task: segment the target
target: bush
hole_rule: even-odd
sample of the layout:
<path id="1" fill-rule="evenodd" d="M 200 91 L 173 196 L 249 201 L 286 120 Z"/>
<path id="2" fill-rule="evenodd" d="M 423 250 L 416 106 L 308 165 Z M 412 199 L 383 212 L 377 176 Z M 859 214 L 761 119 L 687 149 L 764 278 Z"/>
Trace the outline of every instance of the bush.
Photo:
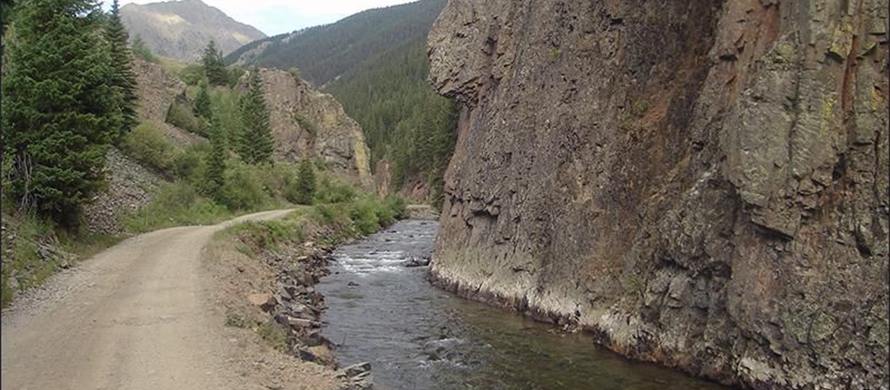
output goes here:
<path id="1" fill-rule="evenodd" d="M 188 105 L 175 101 L 174 101 L 169 110 L 167 115 L 166 122 L 172 125 L 190 132 L 206 137 L 208 125 L 205 120 L 196 116 Z"/>
<path id="2" fill-rule="evenodd" d="M 206 157 L 210 152 L 210 144 L 206 142 L 202 142 L 191 146 L 178 155 L 174 163 L 174 172 L 176 177 L 187 180 L 193 184 L 197 184 L 206 168 Z"/>
<path id="3" fill-rule="evenodd" d="M 186 66 L 179 72 L 179 76 L 182 81 L 191 86 L 199 84 L 202 80 L 206 80 L 202 66 L 195 64 L 191 64 Z"/>
<path id="4" fill-rule="evenodd" d="M 262 177 L 259 173 L 263 168 L 252 169 L 244 164 L 239 162 L 231 162 L 231 169 L 227 170 L 225 176 L 225 183 L 222 188 L 220 193 L 219 202 L 232 211 L 239 210 L 253 210 L 271 204 L 273 200 L 269 190 L 265 186 L 263 182 Z"/>
<path id="5" fill-rule="evenodd" d="M 329 175 L 322 175 L 318 182 L 318 188 L 315 195 L 315 202 L 321 204 L 344 203 L 353 201 L 357 195 L 355 188 L 348 184 L 344 183 L 338 179 Z"/>
<path id="6" fill-rule="evenodd" d="M 150 167 L 167 176 L 172 177 L 174 173 L 177 160 L 181 152 L 166 136 L 156 123 L 148 122 L 144 122 L 127 134 L 122 142 L 122 150 L 126 155 L 143 164 Z"/>
<path id="7" fill-rule="evenodd" d="M 183 181 L 177 181 L 172 183 L 161 183 L 153 201 L 136 212 L 126 216 L 123 222 L 127 230 L 138 233 L 152 231 L 160 228 L 198 224 L 210 224 L 217 223 L 231 216 L 230 212 L 224 207 L 218 205 L 212 201 L 199 195 L 193 184 Z"/>

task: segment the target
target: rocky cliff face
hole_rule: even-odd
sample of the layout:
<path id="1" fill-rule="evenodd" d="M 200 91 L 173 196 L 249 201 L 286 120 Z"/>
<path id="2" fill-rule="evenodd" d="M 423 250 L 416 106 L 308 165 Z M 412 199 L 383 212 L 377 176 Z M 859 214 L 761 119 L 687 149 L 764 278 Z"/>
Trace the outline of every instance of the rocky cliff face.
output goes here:
<path id="1" fill-rule="evenodd" d="M 636 0 L 450 1 L 430 33 L 431 81 L 440 92 L 464 102 L 457 149 L 446 176 L 446 198 L 431 274 L 432 280 L 465 296 L 518 309 L 542 319 L 578 325 L 594 333 L 602 344 L 627 356 L 677 367 L 694 374 L 755 389 L 888 389 L 888 95 L 888 0 L 770 0 L 645 2 Z"/>
<path id="2" fill-rule="evenodd" d="M 266 101 L 270 108 L 272 133 L 275 141 L 274 159 L 281 161 L 297 162 L 305 158 L 320 159 L 333 171 L 342 175 L 367 188 L 373 188 L 373 180 L 370 168 L 369 151 L 361 127 L 345 114 L 342 107 L 331 95 L 319 92 L 305 81 L 287 72 L 270 69 L 261 69 Z M 245 75 L 239 88 L 246 91 L 248 75 Z"/>

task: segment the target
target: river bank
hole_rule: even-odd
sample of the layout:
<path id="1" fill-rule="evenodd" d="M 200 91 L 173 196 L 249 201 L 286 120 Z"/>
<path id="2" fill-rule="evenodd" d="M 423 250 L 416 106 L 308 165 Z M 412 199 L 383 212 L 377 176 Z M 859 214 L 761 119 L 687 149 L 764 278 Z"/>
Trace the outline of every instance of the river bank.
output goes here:
<path id="1" fill-rule="evenodd" d="M 238 345 L 239 352 L 232 357 L 238 364 L 239 374 L 269 388 L 286 389 L 326 389 L 349 390 L 370 389 L 372 381 L 369 365 L 360 364 L 340 369 L 332 351 L 333 344 L 321 334 L 320 315 L 326 308 L 323 296 L 315 290 L 315 284 L 326 274 L 329 255 L 336 245 L 348 242 L 391 223 L 400 211 L 384 205 L 370 213 L 361 213 L 369 207 L 358 203 L 300 208 L 282 220 L 236 225 L 218 234 L 214 243 L 204 252 L 203 265 L 211 277 L 208 295 L 220 321 L 224 321 L 234 343 Z"/>

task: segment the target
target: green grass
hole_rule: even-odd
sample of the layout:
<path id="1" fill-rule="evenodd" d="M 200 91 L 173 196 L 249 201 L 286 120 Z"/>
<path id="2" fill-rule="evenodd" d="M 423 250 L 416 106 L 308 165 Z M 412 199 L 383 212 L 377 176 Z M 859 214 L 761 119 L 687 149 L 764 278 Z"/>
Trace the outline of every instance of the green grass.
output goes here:
<path id="1" fill-rule="evenodd" d="M 13 249 L 13 258 L 5 259 L 0 277 L 0 305 L 5 308 L 11 303 L 17 289 L 20 292 L 42 284 L 64 264 L 71 265 L 76 262 L 90 257 L 119 242 L 121 237 L 105 235 L 83 234 L 74 234 L 63 231 L 56 231 L 51 222 L 39 219 L 35 216 L 4 212 L 3 218 L 8 228 L 8 234 L 16 234 L 15 248 L 7 248 L 7 240 L 2 240 L 2 252 L 5 256 L 7 249 Z M 53 247 L 58 253 L 42 259 L 37 250 L 40 245 Z M 16 275 L 18 286 L 14 287 L 10 277 Z"/>
<path id="2" fill-rule="evenodd" d="M 287 351 L 287 334 L 285 329 L 279 324 L 273 320 L 269 320 L 261 325 L 257 331 L 260 336 L 274 348 L 281 351 Z"/>

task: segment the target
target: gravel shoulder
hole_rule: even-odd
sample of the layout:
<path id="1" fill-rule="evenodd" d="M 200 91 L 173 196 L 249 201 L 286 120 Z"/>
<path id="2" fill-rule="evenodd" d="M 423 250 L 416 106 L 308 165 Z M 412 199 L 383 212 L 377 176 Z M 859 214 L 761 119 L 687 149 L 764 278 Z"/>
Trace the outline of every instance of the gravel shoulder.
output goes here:
<path id="1" fill-rule="evenodd" d="M 244 375 L 243 365 L 265 364 L 284 370 L 289 363 L 259 349 L 249 356 L 238 353 L 253 342 L 223 326 L 224 322 L 207 298 L 213 282 L 201 264 L 202 253 L 216 232 L 241 221 L 281 218 L 290 211 L 284 210 L 253 214 L 218 225 L 167 229 L 131 238 L 67 271 L 55 275 L 41 288 L 33 290 L 15 302 L 2 316 L 2 370 L 0 380 L 4 389 L 215 389 L 261 389 L 268 388 Z M 299 377 L 303 369 L 289 372 Z"/>

